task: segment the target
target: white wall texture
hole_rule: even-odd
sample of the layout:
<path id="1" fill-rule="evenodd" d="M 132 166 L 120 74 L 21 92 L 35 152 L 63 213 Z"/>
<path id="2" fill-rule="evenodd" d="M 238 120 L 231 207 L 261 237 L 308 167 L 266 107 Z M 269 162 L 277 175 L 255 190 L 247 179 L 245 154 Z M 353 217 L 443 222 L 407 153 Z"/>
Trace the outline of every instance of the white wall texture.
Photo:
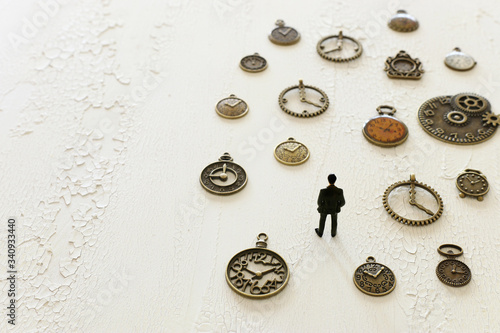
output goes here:
<path id="1" fill-rule="evenodd" d="M 489 98 L 495 112 L 500 114 L 500 67 L 499 4 L 495 1 L 345 1 L 254 1 L 232 0 L 189 1 L 33 0 L 21 2 L 5 0 L 0 4 L 0 137 L 1 221 L 4 226 L 9 216 L 18 217 L 17 325 L 8 325 L 5 314 L 0 317 L 0 329 L 15 332 L 470 332 L 499 332 L 500 202 L 500 134 L 477 146 L 454 146 L 433 139 L 418 126 L 417 109 L 425 100 L 440 95 L 474 92 Z M 223 275 L 228 261 L 236 252 L 253 246 L 260 231 L 269 234 L 269 248 L 281 254 L 291 267 L 290 283 L 280 295 L 266 300 L 245 299 L 230 290 Z M 392 220 L 382 207 L 382 194 L 389 185 L 412 174 L 438 191 L 445 202 L 444 214 L 436 223 L 423 227 L 404 226 Z M 199 172 L 226 151 L 246 170 L 250 180 L 242 192 L 226 197 L 213 196 L 199 185 Z M 378 148 L 365 140 L 360 129 L 382 103 L 394 105 L 411 132 L 406 144 L 390 149 Z M 325 114 L 311 119 L 296 119 L 281 111 L 276 100 L 281 90 L 300 80 L 325 90 L 332 104 Z M 316 212 L 317 194 L 333 171 L 348 201 L 339 217 L 338 237 L 319 239 L 314 232 L 320 215 Z M 352 283 L 353 270 L 371 255 L 396 273 L 397 287 L 390 295 L 378 299 L 360 293 Z M 472 283 L 462 288 L 447 287 L 436 278 L 435 267 L 442 258 L 435 249 L 443 243 L 454 243 L 464 247 L 463 261 L 472 269 Z M 360 59 L 344 64 L 329 63 L 318 56 L 315 47 L 320 37 L 340 31 L 361 41 L 365 50 Z M 420 81 L 389 80 L 383 70 L 385 59 L 403 49 L 423 62 L 426 72 Z M 490 180 L 491 190 L 483 202 L 459 198 L 453 179 L 465 168 L 479 168 Z M 295 168 L 280 164 L 273 158 L 273 148 L 291 136 L 310 147 L 311 160 Z M 242 119 L 226 120 L 214 113 L 215 102 L 233 93 L 248 102 L 251 111 Z M 302 40 L 292 47 L 273 45 L 267 37 L 278 17 L 301 32 Z M 396 33 L 386 26 L 387 17 L 402 7 L 420 20 L 420 28 L 411 34 Z M 454 72 L 443 65 L 444 56 L 457 46 L 474 56 L 479 65 L 469 72 Z M 242 56 L 258 52 L 268 60 L 269 68 L 260 74 L 244 73 L 237 65 Z M 1 306 L 7 305 L 6 245 L 0 248 Z M 1 245 L 7 237 L 6 227 L 0 229 Z"/>

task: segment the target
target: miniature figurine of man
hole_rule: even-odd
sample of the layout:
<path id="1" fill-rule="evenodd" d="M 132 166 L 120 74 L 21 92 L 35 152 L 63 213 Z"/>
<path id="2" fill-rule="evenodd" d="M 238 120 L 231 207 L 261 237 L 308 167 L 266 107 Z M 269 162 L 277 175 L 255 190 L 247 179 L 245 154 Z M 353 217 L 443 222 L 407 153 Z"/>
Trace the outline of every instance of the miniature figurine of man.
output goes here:
<path id="1" fill-rule="evenodd" d="M 320 213 L 320 217 L 319 228 L 314 229 L 319 237 L 322 237 L 324 231 L 327 215 L 331 215 L 332 225 L 331 232 L 331 236 L 335 238 L 337 226 L 337 213 L 341 212 L 341 207 L 345 205 L 345 200 L 343 194 L 343 190 L 339 188 L 334 185 L 337 178 L 335 174 L 331 174 L 327 177 L 330 185 L 325 189 L 321 189 L 319 194 L 318 201 L 318 212 Z"/>

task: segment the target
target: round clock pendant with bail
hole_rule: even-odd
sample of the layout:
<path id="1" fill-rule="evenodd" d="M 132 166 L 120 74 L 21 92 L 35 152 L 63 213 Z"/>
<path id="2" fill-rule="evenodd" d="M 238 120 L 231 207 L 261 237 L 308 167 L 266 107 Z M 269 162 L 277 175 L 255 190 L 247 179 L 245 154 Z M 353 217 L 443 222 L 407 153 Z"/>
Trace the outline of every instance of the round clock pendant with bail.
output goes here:
<path id="1" fill-rule="evenodd" d="M 283 142 L 276 146 L 274 153 L 275 158 L 280 162 L 287 165 L 298 165 L 303 163 L 307 161 L 310 154 L 308 148 L 303 144 L 297 141 L 293 138 L 289 138 L 287 141 Z"/>
<path id="2" fill-rule="evenodd" d="M 229 262 L 226 269 L 226 281 L 233 291 L 243 296 L 256 299 L 260 299 L 270 297 L 275 295 L 282 291 L 287 284 L 290 275 L 287 263 L 278 253 L 267 249 L 267 242 L 268 238 L 265 233 L 260 233 L 257 237 L 256 247 L 247 249 L 240 252 L 233 256 Z"/>
<path id="3" fill-rule="evenodd" d="M 393 291 L 396 285 L 396 278 L 392 270 L 386 266 L 376 262 L 374 257 L 371 256 L 366 259 L 366 263 L 362 264 L 355 270 L 353 278 L 354 283 L 359 290 L 367 295 L 376 296 L 383 296 L 388 294 Z"/>
<path id="4" fill-rule="evenodd" d="M 253 73 L 255 73 L 263 71 L 267 68 L 267 63 L 266 59 L 261 56 L 257 53 L 255 53 L 255 54 L 247 56 L 241 59 L 240 64 L 240 68 L 245 71 Z"/>
<path id="5" fill-rule="evenodd" d="M 224 153 L 219 159 L 219 161 L 210 164 L 203 169 L 200 178 L 200 182 L 203 188 L 214 194 L 225 195 L 236 193 L 242 189 L 247 184 L 247 175 L 245 170 L 239 165 L 233 162 L 233 160 L 229 153 Z"/>
<path id="6" fill-rule="evenodd" d="M 404 123 L 393 116 L 396 112 L 396 109 L 391 106 L 383 105 L 376 108 L 379 116 L 372 118 L 366 122 L 363 128 L 363 134 L 368 141 L 376 145 L 383 147 L 393 147 L 402 144 L 408 137 L 408 128 Z"/>
<path id="7" fill-rule="evenodd" d="M 436 268 L 436 273 L 441 282 L 453 287 L 459 287 L 467 285 L 471 280 L 471 271 L 468 266 L 464 263 L 454 258 L 463 255 L 463 250 L 460 246 L 452 244 L 446 244 L 439 246 L 438 251 L 442 255 L 448 258 L 441 261 Z"/>
<path id="8" fill-rule="evenodd" d="M 275 25 L 279 26 L 273 30 L 269 36 L 269 40 L 275 44 L 282 45 L 292 45 L 296 43 L 300 40 L 300 35 L 297 30 L 291 27 L 285 26 L 285 22 L 282 20 L 277 20 Z"/>

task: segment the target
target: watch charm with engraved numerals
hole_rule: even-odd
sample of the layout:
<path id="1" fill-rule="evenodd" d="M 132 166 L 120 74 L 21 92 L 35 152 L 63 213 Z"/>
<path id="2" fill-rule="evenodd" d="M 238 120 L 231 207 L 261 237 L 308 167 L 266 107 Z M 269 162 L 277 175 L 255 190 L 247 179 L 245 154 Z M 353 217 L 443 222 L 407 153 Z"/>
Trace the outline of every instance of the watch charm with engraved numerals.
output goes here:
<path id="1" fill-rule="evenodd" d="M 219 159 L 219 161 L 212 163 L 205 167 L 201 173 L 200 180 L 202 187 L 213 194 L 226 195 L 235 193 L 241 190 L 247 184 L 247 175 L 244 169 L 239 165 L 233 162 L 233 160 L 229 153 L 224 153 Z"/>
<path id="2" fill-rule="evenodd" d="M 287 284 L 290 276 L 288 266 L 284 259 L 276 252 L 267 249 L 267 242 L 268 238 L 265 233 L 260 233 L 257 237 L 256 247 L 241 251 L 232 257 L 227 266 L 225 275 L 227 283 L 233 291 L 243 296 L 256 299 L 260 299 L 274 296 L 283 290 Z"/>
<path id="3" fill-rule="evenodd" d="M 263 71 L 267 68 L 267 63 L 266 59 L 261 56 L 257 53 L 255 53 L 255 54 L 247 56 L 241 59 L 240 64 L 240 68 L 245 71 L 253 73 L 255 73 Z"/>
<path id="4" fill-rule="evenodd" d="M 471 271 L 468 266 L 464 263 L 454 258 L 463 255 L 463 250 L 460 246 L 453 244 L 444 244 L 438 247 L 438 251 L 440 254 L 448 258 L 443 260 L 436 266 L 436 273 L 440 281 L 450 286 L 455 287 L 459 287 L 467 285 L 471 280 Z"/>
<path id="5" fill-rule="evenodd" d="M 367 295 L 376 296 L 383 296 L 388 294 L 393 291 L 396 285 L 396 278 L 392 270 L 385 265 L 376 262 L 374 257 L 369 256 L 364 264 L 361 265 L 355 270 L 353 278 L 354 283 L 359 290 Z"/>
<path id="6" fill-rule="evenodd" d="M 292 45 L 296 43 L 300 40 L 300 35 L 297 30 L 291 27 L 285 26 L 285 22 L 282 20 L 277 20 L 276 23 L 277 27 L 271 32 L 269 36 L 269 40 L 275 44 L 282 45 Z"/>
<path id="7" fill-rule="evenodd" d="M 461 193 L 458 195 L 462 198 L 469 196 L 476 197 L 478 201 L 483 201 L 484 197 L 489 191 L 489 184 L 487 179 L 485 175 L 478 170 L 470 169 L 466 169 L 457 177 L 456 181 L 456 185 L 458 189 Z"/>

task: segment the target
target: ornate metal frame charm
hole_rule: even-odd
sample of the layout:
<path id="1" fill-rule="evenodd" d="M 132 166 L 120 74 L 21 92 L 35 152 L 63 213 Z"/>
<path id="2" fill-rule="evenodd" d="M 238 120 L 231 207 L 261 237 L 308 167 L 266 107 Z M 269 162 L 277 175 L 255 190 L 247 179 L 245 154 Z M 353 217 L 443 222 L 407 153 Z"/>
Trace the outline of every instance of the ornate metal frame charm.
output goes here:
<path id="1" fill-rule="evenodd" d="M 402 50 L 394 57 L 388 57 L 385 63 L 385 70 L 389 78 L 400 79 L 412 79 L 416 80 L 421 78 L 424 72 L 422 64 L 418 58 L 413 58 L 408 54 Z"/>
<path id="2" fill-rule="evenodd" d="M 290 274 L 287 263 L 278 253 L 267 249 L 267 242 L 268 238 L 265 233 L 260 233 L 257 237 L 256 247 L 241 251 L 232 257 L 227 266 L 226 271 L 226 281 L 233 291 L 243 296 L 256 299 L 260 299 L 274 296 L 283 290 L 289 280 Z"/>
<path id="3" fill-rule="evenodd" d="M 442 215 L 444 207 L 443 202 L 439 194 L 431 187 L 426 184 L 416 181 L 415 175 L 411 173 L 409 181 L 399 181 L 389 186 L 383 194 L 383 204 L 385 209 L 391 216 L 393 218 L 399 222 L 409 225 L 415 225 L 420 226 L 429 224 L 435 222 Z M 410 186 L 410 197 L 409 204 L 427 213 L 431 217 L 421 220 L 414 220 L 400 216 L 393 210 L 389 204 L 389 194 L 395 189 L 402 186 Z M 438 207 L 437 211 L 433 212 L 416 201 L 416 192 L 415 187 L 421 188 L 428 192 L 433 196 L 437 203 Z"/>
<path id="4" fill-rule="evenodd" d="M 218 115 L 222 117 L 230 119 L 234 119 L 239 118 L 244 116 L 248 113 L 249 109 L 248 105 L 243 99 L 236 97 L 233 93 L 229 96 L 219 101 L 216 105 L 215 109 Z"/>
<path id="5" fill-rule="evenodd" d="M 444 244 L 438 247 L 438 252 L 442 255 L 448 258 L 443 260 L 436 266 L 436 273 L 440 281 L 450 286 L 455 287 L 459 287 L 467 285 L 471 280 L 471 271 L 468 266 L 464 263 L 456 259 L 452 258 L 460 256 L 463 254 L 463 250 L 460 246 L 453 244 Z M 443 250 L 448 247 L 447 251 Z"/>
<path id="6" fill-rule="evenodd" d="M 325 92 L 318 88 L 313 86 L 308 85 L 304 85 L 302 80 L 299 80 L 299 84 L 289 87 L 285 89 L 280 93 L 278 101 L 281 109 L 285 112 L 291 115 L 298 117 L 313 117 L 318 115 L 326 111 L 329 105 L 329 101 L 328 97 Z M 301 112 L 294 111 L 287 108 L 286 103 L 288 103 L 288 99 L 284 97 L 286 94 L 295 89 L 299 90 L 299 94 L 300 102 L 306 104 L 314 106 L 316 109 L 312 111 L 304 110 Z M 320 94 L 321 96 L 318 101 L 311 101 L 309 97 L 306 96 L 306 90 L 308 89 L 313 90 Z"/>
<path id="7" fill-rule="evenodd" d="M 285 22 L 280 19 L 275 22 L 278 27 L 273 30 L 269 36 L 269 40 L 275 44 L 282 45 L 292 45 L 296 43 L 300 40 L 300 34 L 295 28 L 285 26 Z"/>
<path id="8" fill-rule="evenodd" d="M 456 185 L 458 189 L 461 193 L 458 195 L 462 198 L 469 196 L 476 197 L 478 201 L 483 201 L 483 197 L 488 193 L 489 189 L 489 184 L 485 175 L 478 170 L 471 169 L 467 169 L 458 176 L 456 180 Z"/>
<path id="9" fill-rule="evenodd" d="M 364 293 L 371 296 L 383 296 L 388 294 L 393 291 L 396 285 L 396 278 L 392 270 L 386 266 L 376 262 L 374 257 L 371 256 L 366 259 L 366 263 L 359 266 L 355 271 L 353 277 L 354 283 L 359 290 Z"/>
<path id="10" fill-rule="evenodd" d="M 342 31 L 339 31 L 338 35 L 332 35 L 322 38 L 317 44 L 317 51 L 320 56 L 325 59 L 330 61 L 337 62 L 345 62 L 354 60 L 361 56 L 363 49 L 361 43 L 357 40 L 353 38 L 348 36 L 344 36 Z M 331 39 L 336 39 L 336 47 L 326 51 L 324 43 Z M 345 45 L 349 45 L 348 52 L 351 51 L 352 54 L 348 55 L 342 55 L 343 51 L 346 49 L 344 44 L 345 40 L 349 42 Z M 330 55 L 330 53 L 339 55 L 337 56 Z"/>
<path id="11" fill-rule="evenodd" d="M 267 67 L 267 63 L 266 59 L 261 56 L 257 53 L 255 53 L 252 55 L 246 56 L 240 60 L 240 68 L 245 71 L 253 73 L 264 71 Z"/>
<path id="12" fill-rule="evenodd" d="M 248 180 L 246 172 L 241 166 L 233 162 L 233 160 L 229 153 L 224 153 L 219 159 L 219 161 L 210 164 L 203 169 L 200 176 L 200 182 L 203 188 L 214 194 L 223 195 L 233 194 L 244 188 Z"/>
<path id="13" fill-rule="evenodd" d="M 418 29 L 419 25 L 418 21 L 414 17 L 410 15 L 404 10 L 398 10 L 396 14 L 388 21 L 388 26 L 393 30 L 399 32 L 410 32 L 414 31 Z"/>
<path id="14" fill-rule="evenodd" d="M 277 160 L 282 163 L 288 165 L 298 165 L 303 163 L 307 161 L 310 155 L 309 150 L 305 145 L 297 141 L 293 138 L 289 138 L 288 140 L 277 145 L 274 151 L 274 155 Z"/>

